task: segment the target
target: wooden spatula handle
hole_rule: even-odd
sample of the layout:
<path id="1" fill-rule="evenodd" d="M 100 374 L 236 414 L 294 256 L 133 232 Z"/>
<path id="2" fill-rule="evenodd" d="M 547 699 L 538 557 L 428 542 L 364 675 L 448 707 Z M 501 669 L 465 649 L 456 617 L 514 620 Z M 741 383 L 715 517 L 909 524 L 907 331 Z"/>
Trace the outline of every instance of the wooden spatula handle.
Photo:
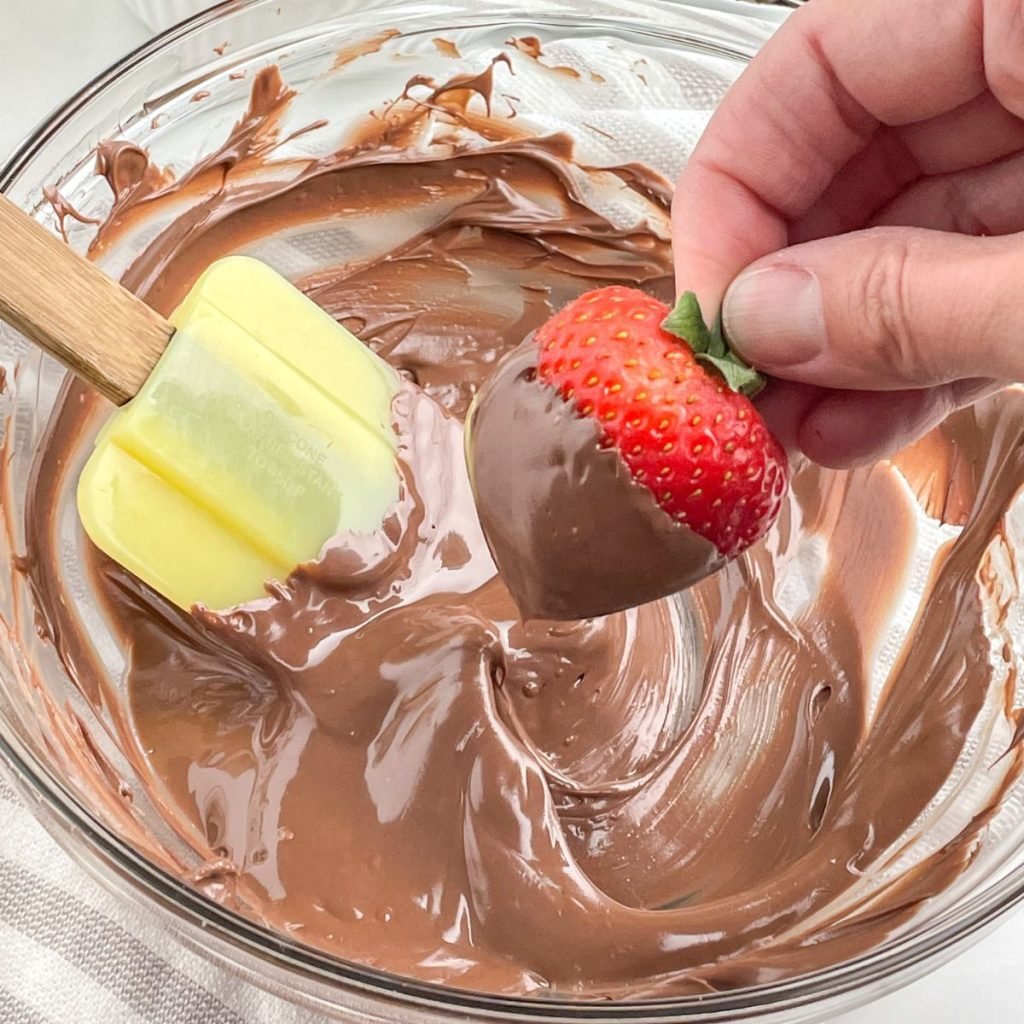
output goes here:
<path id="1" fill-rule="evenodd" d="M 121 405 L 136 394 L 168 344 L 174 328 L 150 308 L 64 244 L 6 198 L 0 194 L 0 318 L 18 330 L 115 403 Z"/>

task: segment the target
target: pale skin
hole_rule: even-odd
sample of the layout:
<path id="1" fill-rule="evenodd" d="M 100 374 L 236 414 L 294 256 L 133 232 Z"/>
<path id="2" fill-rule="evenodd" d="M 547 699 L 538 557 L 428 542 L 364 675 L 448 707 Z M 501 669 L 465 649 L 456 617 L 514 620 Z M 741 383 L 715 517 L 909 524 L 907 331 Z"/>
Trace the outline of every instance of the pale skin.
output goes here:
<path id="1" fill-rule="evenodd" d="M 696 292 L 706 311 L 722 307 L 728 337 L 744 356 L 775 379 L 760 402 L 767 420 L 786 445 L 827 466 L 848 466 L 877 459 L 911 441 L 952 411 L 1011 381 L 1024 381 L 1024 0 L 813 0 L 777 33 L 725 98 L 681 177 L 673 210 L 677 285 Z"/>

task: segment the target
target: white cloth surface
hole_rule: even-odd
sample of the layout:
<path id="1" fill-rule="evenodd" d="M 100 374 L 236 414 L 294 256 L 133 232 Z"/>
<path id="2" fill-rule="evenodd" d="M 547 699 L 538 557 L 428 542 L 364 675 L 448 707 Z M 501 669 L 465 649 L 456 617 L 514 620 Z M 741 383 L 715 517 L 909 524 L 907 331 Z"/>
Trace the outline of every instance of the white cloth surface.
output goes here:
<path id="1" fill-rule="evenodd" d="M 0 1024 L 298 1024 L 318 1019 L 246 984 L 186 949 L 156 921 L 147 921 L 101 887 L 67 857 L 22 804 L 9 785 L 0 778 Z M 147 39 L 148 29 L 118 0 L 0 0 L 0 163 L 6 160 L 22 137 L 62 99 L 112 61 Z M 1024 981 L 1019 965 L 1024 954 L 1024 915 L 1018 915 L 958 959 L 898 993 L 835 1020 L 832 1024 L 1007 1024 L 1020 1020 Z"/>
<path id="2" fill-rule="evenodd" d="M 0 1024 L 294 1024 L 315 1020 L 314 1016 L 257 989 L 184 947 L 173 934 L 154 922 L 148 922 L 122 900 L 100 886 L 65 853 L 29 813 L 7 781 L 0 776 Z"/>

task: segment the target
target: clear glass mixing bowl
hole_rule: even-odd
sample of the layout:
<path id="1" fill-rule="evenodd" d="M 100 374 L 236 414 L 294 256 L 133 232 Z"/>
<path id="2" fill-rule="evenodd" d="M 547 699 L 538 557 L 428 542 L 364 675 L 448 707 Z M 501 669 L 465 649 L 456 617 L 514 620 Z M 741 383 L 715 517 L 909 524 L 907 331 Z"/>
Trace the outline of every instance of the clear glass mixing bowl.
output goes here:
<path id="1" fill-rule="evenodd" d="M 183 882 L 196 858 L 133 783 L 135 771 L 104 724 L 105 714 L 71 685 L 33 613 L 32 598 L 15 556 L 24 549 L 24 501 L 33 462 L 63 381 L 63 372 L 11 331 L 0 331 L 0 357 L 10 385 L 0 398 L 5 429 L 2 491 L 9 522 L 0 540 L 10 571 L 0 581 L 0 757 L 31 808 L 68 851 L 107 885 L 150 914 L 159 914 L 183 941 L 280 995 L 348 1020 L 371 1021 L 785 1021 L 820 1020 L 885 993 L 940 964 L 1024 898 L 1024 842 L 1015 820 L 993 830 L 990 848 L 939 905 L 886 945 L 840 966 L 777 984 L 668 1001 L 580 1003 L 490 997 L 446 990 L 341 962 L 244 919 L 206 896 L 202 884 Z M 87 216 L 105 213 L 110 195 L 93 172 L 92 149 L 103 138 L 124 137 L 148 147 L 157 163 L 185 169 L 224 136 L 248 98 L 245 72 L 275 61 L 300 95 L 294 114 L 302 122 L 326 115 L 338 123 L 361 112 L 358 90 L 325 88 L 324 75 L 340 48 L 389 27 L 401 32 L 391 43 L 406 55 L 405 76 L 436 55 L 430 41 L 440 34 L 459 40 L 467 52 L 500 46 L 509 35 L 537 35 L 546 41 L 615 38 L 637 51 L 660 55 L 687 54 L 704 69 L 686 131 L 696 136 L 721 93 L 779 22 L 782 12 L 716 0 L 519 0 L 514 8 L 497 0 L 234 0 L 176 27 L 130 56 L 74 96 L 35 132 L 0 174 L 0 188 L 54 231 L 58 225 L 41 189 L 59 181 L 63 196 Z M 71 500 L 64 500 L 56 528 L 65 553 L 66 587 L 116 681 L 121 654 L 108 639 L 80 569 L 78 529 Z M 668 175 L 676 171 L 681 152 L 659 152 L 653 144 L 666 110 L 638 119 L 648 137 L 649 159 Z M 143 239 L 130 237 L 103 258 L 114 274 L 124 267 Z M 69 219 L 69 242 L 82 250 L 94 228 Z M 120 699 L 115 682 L 106 699 Z"/>

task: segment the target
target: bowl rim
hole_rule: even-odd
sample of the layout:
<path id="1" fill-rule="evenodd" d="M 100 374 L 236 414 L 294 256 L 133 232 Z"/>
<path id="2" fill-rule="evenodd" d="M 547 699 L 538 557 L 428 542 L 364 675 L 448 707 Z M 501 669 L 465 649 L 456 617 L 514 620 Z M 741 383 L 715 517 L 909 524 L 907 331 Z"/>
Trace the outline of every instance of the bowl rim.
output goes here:
<path id="1" fill-rule="evenodd" d="M 867 1003 L 871 984 L 888 978 L 895 986 L 913 980 L 914 968 L 962 947 L 1024 901 L 1024 864 L 930 922 L 922 933 L 898 937 L 842 963 L 782 981 L 698 995 L 605 1002 L 498 995 L 451 988 L 386 972 L 321 952 L 229 910 L 149 860 L 75 800 L 67 786 L 27 746 L 0 715 L 0 761 L 33 814 L 48 826 L 47 814 L 84 841 L 89 857 L 140 887 L 147 902 L 159 904 L 167 918 L 195 927 L 227 944 L 313 982 L 334 984 L 366 997 L 374 997 L 427 1011 L 482 1014 L 490 1020 L 553 1022 L 742 1021 L 802 1009 L 861 989 Z M 47 114 L 0 166 L 0 193 L 7 193 L 36 153 L 79 112 L 140 62 L 233 12 L 274 0 L 221 0 L 213 5 L 160 32 L 104 69 Z M 645 0 L 649 4 L 737 13 L 778 24 L 780 12 L 743 0 Z M 538 23 L 565 24 L 580 19 L 576 14 L 547 20 L 531 11 L 523 15 Z M 806 0 L 776 0 L 782 7 L 799 8 Z M 101 877 L 100 883 L 112 889 L 111 879 Z M 748 60 L 752 54 L 736 52 L 734 56 Z"/>

